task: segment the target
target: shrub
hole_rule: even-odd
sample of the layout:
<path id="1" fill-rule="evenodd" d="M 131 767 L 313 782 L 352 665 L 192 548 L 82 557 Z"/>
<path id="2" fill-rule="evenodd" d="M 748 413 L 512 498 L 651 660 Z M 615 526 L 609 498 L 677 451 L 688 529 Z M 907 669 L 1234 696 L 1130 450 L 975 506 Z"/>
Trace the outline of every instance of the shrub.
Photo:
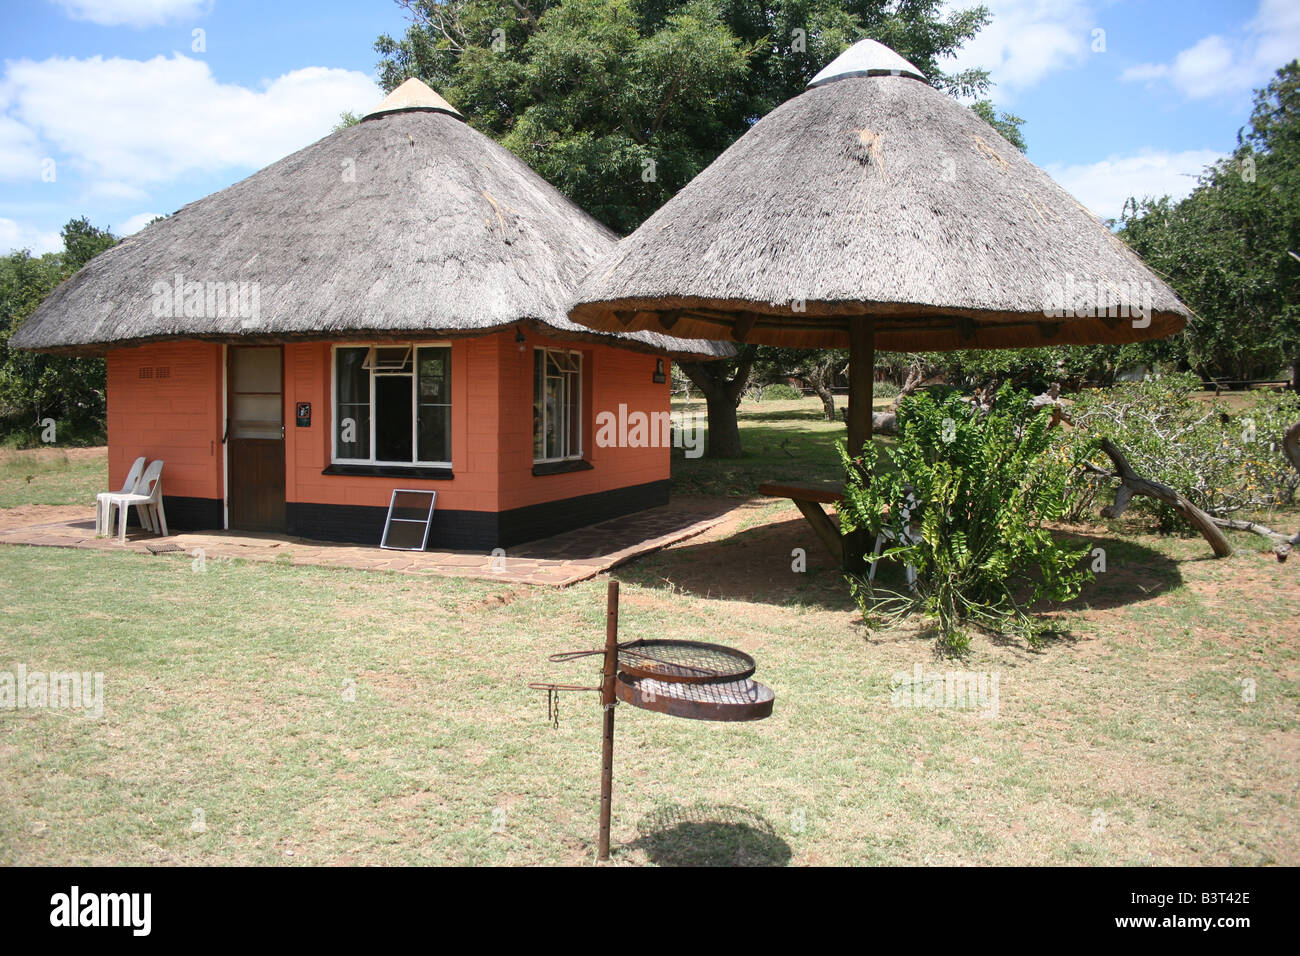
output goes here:
<path id="1" fill-rule="evenodd" d="M 1076 597 L 1091 574 L 1079 565 L 1089 548 L 1061 546 L 1042 523 L 1062 516 L 1072 463 L 1049 434 L 1050 412 L 1030 410 L 1028 393 L 1005 387 L 998 392 L 992 410 L 982 417 L 962 396 L 950 395 L 940 401 L 923 392 L 900 403 L 898 443 L 886 452 L 894 467 L 881 460 L 876 446 L 868 444 L 861 459 L 851 461 L 840 444 L 849 479 L 840 513 L 843 532 L 863 531 L 871 542 L 883 533 L 887 545 L 868 562 L 893 559 L 915 570 L 915 582 L 904 592 L 888 590 L 860 575 L 849 575 L 854 595 L 868 623 L 891 623 L 919 613 L 932 621 L 943 649 L 958 654 L 969 646 L 969 626 L 995 633 L 1011 633 L 1035 645 L 1047 627 L 1027 610 L 1042 597 L 1062 602 Z"/>
<path id="2" fill-rule="evenodd" d="M 783 401 L 798 400 L 804 397 L 799 390 L 787 384 L 779 383 L 765 386 L 762 390 L 760 401 Z"/>
<path id="3" fill-rule="evenodd" d="M 1292 393 L 1257 392 L 1246 395 L 1247 407 L 1234 413 L 1221 401 L 1203 401 L 1193 397 L 1200 384 L 1195 375 L 1177 375 L 1080 394 L 1070 413 L 1075 429 L 1060 438 L 1099 467 L 1113 467 L 1105 456 L 1090 448 L 1099 437 L 1109 437 L 1122 449 L 1139 475 L 1171 486 L 1204 511 L 1216 516 L 1294 503 L 1300 478 L 1281 452 L 1281 437 L 1286 428 L 1300 419 L 1300 397 Z M 1079 517 L 1090 509 L 1099 490 L 1094 478 L 1080 473 L 1071 483 L 1071 514 Z M 1149 498 L 1135 498 L 1132 507 L 1154 516 L 1162 529 L 1185 529 L 1185 523 L 1168 506 Z"/>

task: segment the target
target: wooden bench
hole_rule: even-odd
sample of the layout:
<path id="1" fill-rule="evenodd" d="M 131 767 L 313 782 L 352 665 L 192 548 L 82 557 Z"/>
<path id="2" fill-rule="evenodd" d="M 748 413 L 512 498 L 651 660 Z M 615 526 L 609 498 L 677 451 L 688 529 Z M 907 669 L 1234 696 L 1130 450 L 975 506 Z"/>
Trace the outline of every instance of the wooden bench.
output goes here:
<path id="1" fill-rule="evenodd" d="M 826 481 L 822 482 L 765 482 L 759 485 L 759 492 L 764 495 L 791 499 L 842 568 L 846 566 L 846 557 L 844 540 L 837 525 L 825 511 L 822 505 L 829 504 L 836 505 L 844 500 L 843 483 Z"/>

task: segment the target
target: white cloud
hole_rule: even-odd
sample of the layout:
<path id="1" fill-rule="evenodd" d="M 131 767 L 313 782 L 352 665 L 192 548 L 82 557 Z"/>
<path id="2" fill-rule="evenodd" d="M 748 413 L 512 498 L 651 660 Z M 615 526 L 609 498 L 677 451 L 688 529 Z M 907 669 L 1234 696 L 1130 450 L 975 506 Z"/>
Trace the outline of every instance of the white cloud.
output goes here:
<path id="1" fill-rule="evenodd" d="M 111 230 L 116 236 L 123 237 L 132 235 L 146 226 L 156 218 L 160 217 L 162 213 L 144 212 L 131 217 L 124 222 L 119 228 Z"/>
<path id="2" fill-rule="evenodd" d="M 1177 199 L 1187 195 L 1196 186 L 1196 177 L 1208 165 L 1222 158 L 1224 154 L 1211 150 L 1193 150 L 1175 152 L 1145 149 L 1134 155 L 1123 156 L 1115 155 L 1098 162 L 1087 164 L 1048 164 L 1044 167 L 1050 175 L 1086 207 L 1101 219 L 1118 218 L 1128 197 L 1144 198 L 1170 195 Z"/>
<path id="3" fill-rule="evenodd" d="M 984 0 L 992 21 L 959 50 L 953 62 L 956 69 L 986 68 L 997 87 L 999 102 L 1005 101 L 1014 89 L 1032 87 L 1051 72 L 1078 67 L 1090 54 L 1091 30 L 1098 26 L 1089 4 L 1080 0 Z M 948 11 L 970 5 L 959 2 L 944 4 Z"/>
<path id="4" fill-rule="evenodd" d="M 365 110 L 380 100 L 382 94 L 372 80 L 358 71 L 313 67 L 296 70 L 269 81 L 261 91 L 215 81 L 205 62 L 175 54 L 143 61 L 114 58 L 24 60 L 8 62 L 4 85 L 10 114 L 59 151 L 74 168 L 127 196 L 132 186 L 170 181 L 187 174 L 221 172 L 235 166 L 257 170 L 327 134 L 343 110 Z"/>
<path id="5" fill-rule="evenodd" d="M 1202 99 L 1220 95 L 1239 94 L 1264 85 L 1277 69 L 1300 53 L 1300 5 L 1293 0 L 1261 0 L 1257 14 L 1234 36 L 1212 34 L 1204 37 L 1192 46 L 1179 52 L 1170 63 L 1144 63 L 1129 68 L 1120 75 L 1122 80 L 1133 82 L 1166 81 L 1188 98 Z"/>
<path id="6" fill-rule="evenodd" d="M 42 164 L 45 158 L 41 150 L 35 133 L 25 125 L 5 115 L 0 115 L 0 181 L 40 181 L 42 173 Z"/>
<path id="7" fill-rule="evenodd" d="M 35 256 L 50 252 L 61 251 L 64 246 L 59 231 L 46 231 L 5 218 L 0 218 L 0 254 L 5 254 L 27 247 Z"/>
<path id="8" fill-rule="evenodd" d="M 184 19 L 193 19 L 206 13 L 210 5 L 209 0 L 52 0 L 74 19 L 85 20 L 104 26 L 114 26 L 123 25 L 137 27 L 153 26 Z"/>

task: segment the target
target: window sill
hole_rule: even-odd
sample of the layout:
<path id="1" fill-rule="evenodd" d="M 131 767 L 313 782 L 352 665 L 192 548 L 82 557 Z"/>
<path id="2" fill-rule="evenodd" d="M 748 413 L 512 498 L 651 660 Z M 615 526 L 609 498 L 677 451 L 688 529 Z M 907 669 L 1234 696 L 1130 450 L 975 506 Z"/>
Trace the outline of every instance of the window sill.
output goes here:
<path id="1" fill-rule="evenodd" d="M 418 466 L 338 464 L 331 464 L 322 471 L 322 475 L 372 477 L 387 477 L 432 480 L 449 480 L 455 478 L 451 468 Z"/>
<path id="2" fill-rule="evenodd" d="M 592 470 L 594 466 L 582 459 L 540 463 L 533 464 L 532 471 L 533 476 L 543 476 L 568 473 L 587 470 Z"/>

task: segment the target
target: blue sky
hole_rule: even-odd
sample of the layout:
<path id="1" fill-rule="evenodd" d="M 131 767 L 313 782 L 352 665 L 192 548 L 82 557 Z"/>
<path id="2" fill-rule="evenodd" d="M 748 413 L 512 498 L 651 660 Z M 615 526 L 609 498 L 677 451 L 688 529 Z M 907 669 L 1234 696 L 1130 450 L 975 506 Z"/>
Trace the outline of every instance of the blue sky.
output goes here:
<path id="1" fill-rule="evenodd" d="M 372 43 L 381 32 L 401 33 L 406 13 L 392 0 L 4 0 L 0 52 L 0 252 L 25 246 L 38 253 L 59 248 L 58 229 L 81 214 L 121 235 L 135 231 L 151 219 L 223 187 L 327 134 L 342 110 L 363 111 L 379 100 Z M 1185 194 L 1201 167 L 1231 150 L 1249 112 L 1252 88 L 1262 85 L 1283 62 L 1300 55 L 1300 0 L 986 0 L 994 20 L 960 55 L 954 66 L 978 65 L 992 70 L 995 103 L 1024 117 L 1030 156 L 1099 216 L 1115 216 L 1127 195 Z"/>

